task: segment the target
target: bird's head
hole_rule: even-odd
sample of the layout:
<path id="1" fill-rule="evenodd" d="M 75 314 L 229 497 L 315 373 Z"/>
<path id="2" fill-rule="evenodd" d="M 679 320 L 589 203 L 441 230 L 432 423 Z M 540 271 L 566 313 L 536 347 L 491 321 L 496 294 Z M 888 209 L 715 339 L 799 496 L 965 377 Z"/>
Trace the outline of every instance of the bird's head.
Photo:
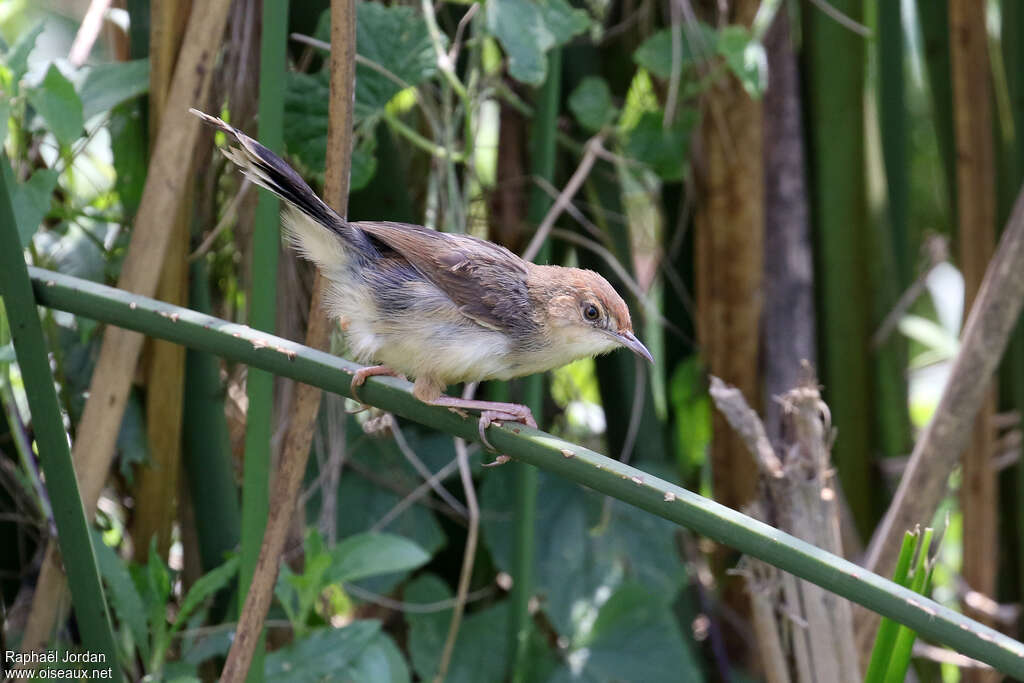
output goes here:
<path id="1" fill-rule="evenodd" d="M 535 298 L 544 304 L 541 311 L 551 344 L 569 356 L 568 360 L 605 353 L 620 347 L 625 347 L 653 364 L 653 356 L 634 334 L 629 311 L 624 301 L 604 277 L 590 270 L 552 266 L 535 266 L 531 275 L 531 289 Z"/>

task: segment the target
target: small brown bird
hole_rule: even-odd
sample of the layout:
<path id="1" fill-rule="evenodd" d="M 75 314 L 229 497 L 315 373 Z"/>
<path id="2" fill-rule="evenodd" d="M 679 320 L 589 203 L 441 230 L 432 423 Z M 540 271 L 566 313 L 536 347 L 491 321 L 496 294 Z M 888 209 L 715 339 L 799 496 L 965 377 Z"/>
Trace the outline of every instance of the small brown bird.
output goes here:
<path id="1" fill-rule="evenodd" d="M 449 383 L 520 377 L 558 367 L 580 358 L 605 353 L 622 346 L 653 363 L 651 353 L 634 335 L 627 305 L 602 276 L 589 270 L 528 263 L 500 245 L 469 236 L 439 232 L 421 226 L 389 222 L 348 222 L 323 202 L 288 164 L 256 141 L 217 118 L 191 108 L 191 112 L 238 143 L 222 151 L 253 181 L 284 200 L 283 226 L 295 249 L 318 266 L 329 286 L 324 296 L 328 312 L 345 332 L 349 348 L 358 361 L 381 363 L 358 371 L 352 380 L 353 392 L 368 376 L 405 374 L 415 379 L 413 395 L 427 404 L 481 411 L 480 438 L 490 448 L 484 432 L 492 422 L 516 421 L 537 427 L 528 406 L 457 398 L 441 394 Z"/>

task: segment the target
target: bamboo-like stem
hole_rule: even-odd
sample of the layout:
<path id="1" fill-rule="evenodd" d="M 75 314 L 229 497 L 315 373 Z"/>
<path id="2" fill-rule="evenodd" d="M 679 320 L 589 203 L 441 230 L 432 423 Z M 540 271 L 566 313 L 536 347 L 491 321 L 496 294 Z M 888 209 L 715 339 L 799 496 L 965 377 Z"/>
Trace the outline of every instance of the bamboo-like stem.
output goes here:
<path id="1" fill-rule="evenodd" d="M 558 437 L 514 423 L 490 428 L 487 438 L 503 453 L 616 498 L 769 563 L 916 630 L 921 637 L 934 640 L 1018 678 L 1024 678 L 1024 645 L 998 632 L 832 554 L 706 498 Z M 36 268 L 29 268 L 36 300 L 40 304 L 173 341 L 349 397 L 351 376 L 360 366 L 341 358 L 243 326 L 102 285 Z M 360 390 L 361 401 L 456 436 L 478 442 L 478 419 L 422 403 L 412 396 L 410 383 L 394 378 L 371 378 Z"/>
<path id="2" fill-rule="evenodd" d="M 32 295 L 10 197 L 4 181 L 0 179 L 0 289 L 33 420 L 34 433 L 58 532 L 58 539 L 72 593 L 73 603 L 84 645 L 94 652 L 106 654 L 103 670 L 109 665 L 119 672 L 114 636 L 89 531 L 88 521 L 80 496 L 62 417 L 51 375 L 47 347 Z M 8 164 L 7 156 L 0 153 L 0 164 Z"/>
<path id="3" fill-rule="evenodd" d="M 321 398 L 321 391 L 315 383 L 306 383 L 296 387 L 278 470 L 275 477 L 266 529 L 249 591 L 246 597 L 236 636 L 221 676 L 221 681 L 236 682 L 245 679 L 273 594 L 279 563 L 307 464 L 313 429 Z M 332 49 L 330 57 L 330 92 L 328 136 L 324 198 L 342 217 L 346 215 L 351 152 L 351 136 L 353 116 L 356 38 L 356 14 L 354 0 L 331 0 L 331 43 L 340 48 Z M 316 274 L 305 344 L 315 348 L 326 348 L 329 339 L 330 325 L 322 306 L 324 283 L 321 274 Z"/>

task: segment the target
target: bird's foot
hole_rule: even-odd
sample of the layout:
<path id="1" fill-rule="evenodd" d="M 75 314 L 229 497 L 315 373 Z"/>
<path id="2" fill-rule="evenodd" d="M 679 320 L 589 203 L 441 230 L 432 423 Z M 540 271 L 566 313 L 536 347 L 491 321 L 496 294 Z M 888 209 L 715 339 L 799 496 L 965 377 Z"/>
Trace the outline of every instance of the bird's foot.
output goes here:
<path id="1" fill-rule="evenodd" d="M 428 403 L 455 409 L 468 409 L 481 411 L 478 429 L 481 443 L 491 451 L 497 451 L 486 437 L 486 429 L 493 424 L 498 426 L 503 422 L 518 422 L 536 429 L 537 425 L 530 409 L 526 406 L 519 404 L 463 399 L 443 395 Z M 499 455 L 493 463 L 488 463 L 487 466 L 494 466 L 506 463 L 511 459 L 506 455 Z"/>
<path id="2" fill-rule="evenodd" d="M 405 380 L 406 376 L 385 365 L 375 365 L 361 368 L 354 373 L 351 382 L 350 388 L 353 399 L 361 403 L 362 402 L 358 395 L 357 388 L 365 383 L 366 379 L 372 376 L 388 376 L 397 377 Z"/>

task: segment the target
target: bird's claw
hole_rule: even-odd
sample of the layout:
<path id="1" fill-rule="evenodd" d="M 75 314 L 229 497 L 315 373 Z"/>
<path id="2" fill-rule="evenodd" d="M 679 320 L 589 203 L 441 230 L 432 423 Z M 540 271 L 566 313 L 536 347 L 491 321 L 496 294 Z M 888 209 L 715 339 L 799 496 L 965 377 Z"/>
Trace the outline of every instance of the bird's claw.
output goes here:
<path id="1" fill-rule="evenodd" d="M 486 437 L 486 429 L 492 425 L 500 426 L 501 422 L 519 422 L 534 429 L 538 427 L 530 409 L 522 405 L 522 410 L 514 412 L 499 410 L 486 410 L 482 412 L 478 424 L 478 433 L 482 444 L 490 451 L 497 452 L 497 450 Z M 499 454 L 493 462 L 484 464 L 489 467 L 498 466 L 508 462 L 512 459 L 504 454 Z"/>
<path id="2" fill-rule="evenodd" d="M 373 376 L 388 376 L 397 377 L 405 380 L 406 376 L 398 372 L 387 366 L 382 365 L 362 367 L 354 373 L 350 385 L 350 389 L 353 399 L 362 403 L 358 395 L 357 388 L 365 383 L 366 379 Z"/>

